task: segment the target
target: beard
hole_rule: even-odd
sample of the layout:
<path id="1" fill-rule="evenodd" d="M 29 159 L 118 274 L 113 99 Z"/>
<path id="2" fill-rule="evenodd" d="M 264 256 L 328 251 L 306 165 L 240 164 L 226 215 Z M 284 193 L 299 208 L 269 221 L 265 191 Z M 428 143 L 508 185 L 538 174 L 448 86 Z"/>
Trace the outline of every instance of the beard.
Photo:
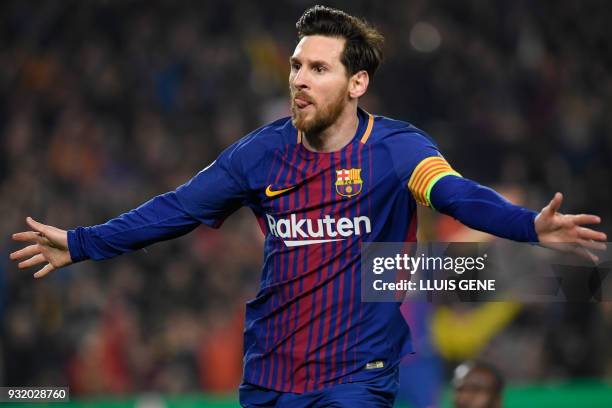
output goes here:
<path id="1" fill-rule="evenodd" d="M 313 102 L 312 99 L 299 92 L 295 92 L 291 90 L 291 101 L 292 123 L 295 127 L 304 133 L 314 135 L 323 131 L 336 122 L 344 109 L 347 103 L 344 90 L 341 90 L 335 98 L 328 104 L 320 107 Z M 311 105 L 315 110 L 314 114 L 307 118 L 307 113 L 301 110 L 295 103 L 295 97 L 301 98 L 311 103 Z"/>

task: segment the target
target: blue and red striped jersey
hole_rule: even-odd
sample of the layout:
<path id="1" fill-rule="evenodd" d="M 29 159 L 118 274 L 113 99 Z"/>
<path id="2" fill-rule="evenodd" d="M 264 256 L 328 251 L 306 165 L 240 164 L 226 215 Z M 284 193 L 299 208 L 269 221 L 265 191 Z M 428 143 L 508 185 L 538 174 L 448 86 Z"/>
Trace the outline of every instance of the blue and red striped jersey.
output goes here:
<path id="1" fill-rule="evenodd" d="M 289 118 L 280 119 L 249 134 L 228 148 L 211 164 L 175 191 L 163 194 L 104 224 L 68 230 L 68 244 L 72 261 L 105 259 L 190 232 L 201 223 L 217 228 L 236 209 L 247 205 L 254 212 L 265 235 L 264 262 L 259 290 L 255 298 L 247 303 L 244 343 L 244 382 L 274 390 L 299 393 L 322 389 L 331 385 L 368 379 L 397 364 L 401 356 L 411 350 L 410 332 L 399 310 L 399 303 L 361 302 L 361 247 L 367 242 L 410 242 L 416 240 L 416 203 L 436 208 L 471 227 L 519 241 L 538 242 L 534 226 L 535 212 L 513 205 L 493 191 L 461 176 L 452 169 L 426 134 L 408 123 L 371 115 L 358 109 L 359 126 L 351 142 L 339 151 L 328 153 L 315 153 L 302 146 L 302 137 Z"/>
<path id="2" fill-rule="evenodd" d="M 392 242 L 415 241 L 417 224 L 415 195 L 424 204 L 428 204 L 429 188 L 439 178 L 452 171 L 428 136 L 410 124 L 369 114 L 359 109 L 359 125 L 353 140 L 338 152 L 318 153 L 307 150 L 301 142 L 302 137 L 289 118 L 278 120 L 253 132 L 226 149 L 217 160 L 176 191 L 177 198 L 186 211 L 202 223 L 217 227 L 238 207 L 247 206 L 252 209 L 265 236 L 264 261 L 259 291 L 254 299 L 247 303 L 244 343 L 244 381 L 274 390 L 300 393 L 316 390 L 339 383 L 363 380 L 379 374 L 381 369 L 396 365 L 403 354 L 411 351 L 409 329 L 400 312 L 398 303 L 369 303 L 361 301 L 361 247 L 364 242 Z"/>

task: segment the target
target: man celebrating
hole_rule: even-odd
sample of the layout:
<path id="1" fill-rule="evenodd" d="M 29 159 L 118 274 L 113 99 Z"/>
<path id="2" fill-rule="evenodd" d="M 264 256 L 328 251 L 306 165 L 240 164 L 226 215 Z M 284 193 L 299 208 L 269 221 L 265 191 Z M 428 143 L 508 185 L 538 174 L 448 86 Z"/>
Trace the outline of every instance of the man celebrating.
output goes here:
<path id="1" fill-rule="evenodd" d="M 244 377 L 239 396 L 244 407 L 297 406 L 392 407 L 398 385 L 398 364 L 402 354 L 411 351 L 410 332 L 396 303 L 361 303 L 360 250 L 363 242 L 416 241 L 416 203 L 425 205 L 452 216 L 471 227 L 517 241 L 570 243 L 598 249 L 606 235 L 581 226 L 601 221 L 594 215 L 559 215 L 562 198 L 558 193 L 539 214 L 511 204 L 493 191 L 463 177 L 453 170 L 426 133 L 407 123 L 372 115 L 357 107 L 382 59 L 383 36 L 363 21 L 338 10 L 317 6 L 306 11 L 297 23 L 299 42 L 290 60 L 291 117 L 281 119 L 256 130 L 226 149 L 217 159 L 187 183 L 101 225 L 65 231 L 27 219 L 32 231 L 16 233 L 14 239 L 34 243 L 10 255 L 22 268 L 45 264 L 34 276 L 39 278 L 58 268 L 87 259 L 105 259 L 190 232 L 201 223 L 217 228 L 238 207 L 247 206 L 253 210 L 265 235 L 264 262 L 259 293 L 247 305 L 244 341 Z"/>

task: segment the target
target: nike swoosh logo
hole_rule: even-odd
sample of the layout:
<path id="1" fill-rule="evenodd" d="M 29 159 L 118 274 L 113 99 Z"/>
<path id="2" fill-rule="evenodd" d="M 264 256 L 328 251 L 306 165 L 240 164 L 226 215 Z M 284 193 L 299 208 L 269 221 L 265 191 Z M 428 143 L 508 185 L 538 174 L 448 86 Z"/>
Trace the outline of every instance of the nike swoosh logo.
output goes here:
<path id="1" fill-rule="evenodd" d="M 291 190 L 295 188 L 295 186 L 289 187 L 285 189 L 276 190 L 272 190 L 272 185 L 270 185 L 266 188 L 265 193 L 267 197 L 274 197 L 284 193 Z"/>

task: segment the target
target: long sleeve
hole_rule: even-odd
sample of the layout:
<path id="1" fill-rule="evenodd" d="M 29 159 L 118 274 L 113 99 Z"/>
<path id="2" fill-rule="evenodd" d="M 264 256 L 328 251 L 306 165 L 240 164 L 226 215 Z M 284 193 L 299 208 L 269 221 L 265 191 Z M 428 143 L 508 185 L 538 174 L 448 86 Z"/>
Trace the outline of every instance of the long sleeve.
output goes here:
<path id="1" fill-rule="evenodd" d="M 123 214 L 103 224 L 87 227 L 79 227 L 68 232 L 68 245 L 73 262 L 89 259 L 98 260 L 107 259 L 121 254 L 139 249 L 156 242 L 172 239 L 188 233 L 202 223 L 217 229 L 228 216 L 245 203 L 247 198 L 247 191 L 244 185 L 244 174 L 240 168 L 241 158 L 237 152 L 251 139 L 245 137 L 226 149 L 216 160 L 174 191 L 157 196 L 137 208 Z"/>
<path id="2" fill-rule="evenodd" d="M 388 139 L 388 146 L 391 159 L 403 185 L 407 186 L 417 203 L 433 208 L 458 220 L 469 227 L 504 238 L 524 242 L 539 242 L 534 226 L 535 212 L 512 204 L 493 190 L 463 177 L 453 169 L 439 151 L 437 145 L 425 134 L 413 132 L 405 132 Z"/>
<path id="3" fill-rule="evenodd" d="M 68 245 L 72 260 L 76 262 L 88 259 L 99 260 L 111 258 L 121 254 L 139 249 L 156 242 L 167 240 L 186 234 L 196 228 L 201 223 L 185 210 L 179 201 L 175 192 L 170 192 L 151 199 L 137 208 L 123 214 L 103 224 L 87 227 L 81 227 L 68 231 Z"/>
<path id="4" fill-rule="evenodd" d="M 534 220 L 537 213 L 531 210 L 512 204 L 493 190 L 468 179 L 453 175 L 448 175 L 439 179 L 431 188 L 429 198 L 431 205 L 439 211 L 453 217 L 469 227 L 495 235 L 500 237 L 523 242 L 539 242 L 535 231 Z"/>

